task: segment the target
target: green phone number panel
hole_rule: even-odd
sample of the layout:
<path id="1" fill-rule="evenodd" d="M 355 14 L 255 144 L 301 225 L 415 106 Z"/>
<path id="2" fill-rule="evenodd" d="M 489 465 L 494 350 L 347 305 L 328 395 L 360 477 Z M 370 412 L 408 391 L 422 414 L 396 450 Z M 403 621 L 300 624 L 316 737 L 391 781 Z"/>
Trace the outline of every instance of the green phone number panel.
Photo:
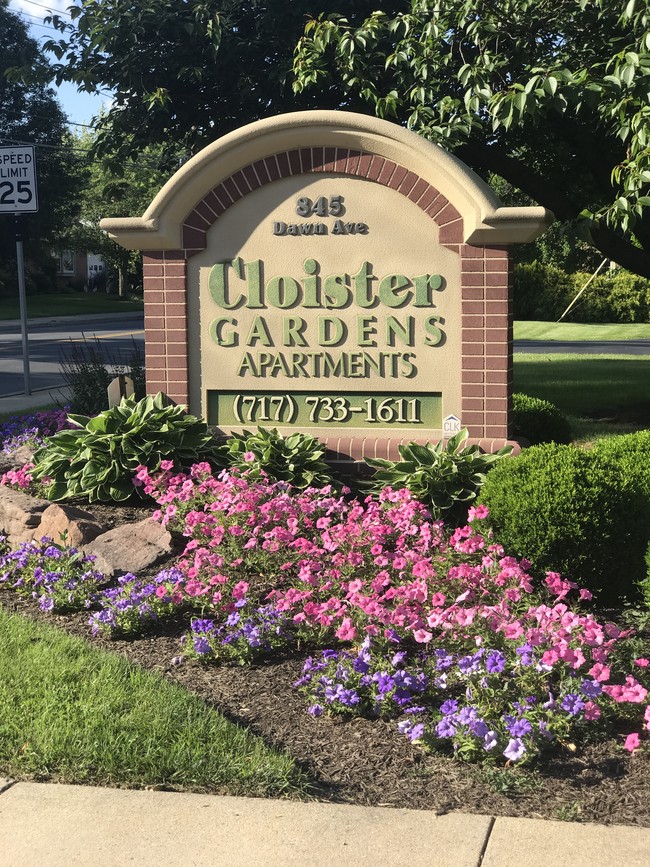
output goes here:
<path id="1" fill-rule="evenodd" d="M 208 391 L 207 419 L 209 424 L 227 427 L 252 424 L 261 425 L 291 425 L 299 427 L 374 427 L 440 429 L 442 425 L 442 394 L 406 394 L 402 396 L 385 393 L 352 393 L 335 395 L 320 393 L 276 393 L 228 392 Z"/>

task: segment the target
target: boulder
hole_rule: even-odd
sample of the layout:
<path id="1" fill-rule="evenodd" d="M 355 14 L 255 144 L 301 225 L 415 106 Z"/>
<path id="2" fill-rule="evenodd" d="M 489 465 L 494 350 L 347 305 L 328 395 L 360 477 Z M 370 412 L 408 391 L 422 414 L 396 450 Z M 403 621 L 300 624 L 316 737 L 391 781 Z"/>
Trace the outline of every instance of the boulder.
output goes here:
<path id="1" fill-rule="evenodd" d="M 83 547 L 84 553 L 95 555 L 95 568 L 109 577 L 130 572 L 136 573 L 157 563 L 172 553 L 172 541 L 170 533 L 163 527 L 149 518 L 142 521 L 119 526 L 99 536 Z"/>
<path id="2" fill-rule="evenodd" d="M 30 541 L 38 535 L 38 530 L 43 513 L 51 504 L 48 500 L 36 498 L 24 493 L 5 486 L 0 486 L 0 531 L 8 536 L 9 543 L 14 547 L 24 541 Z"/>
<path id="3" fill-rule="evenodd" d="M 33 457 L 33 449 L 27 445 L 23 445 L 8 454 L 0 451 L 0 476 L 10 470 L 20 468 L 26 463 L 31 462 Z"/>
<path id="4" fill-rule="evenodd" d="M 66 544 L 71 546 L 78 547 L 85 545 L 107 531 L 106 526 L 96 521 L 91 513 L 79 508 L 70 505 L 52 504 L 44 511 L 38 530 L 38 536 L 49 536 L 54 542 L 59 543 L 64 535 Z"/>

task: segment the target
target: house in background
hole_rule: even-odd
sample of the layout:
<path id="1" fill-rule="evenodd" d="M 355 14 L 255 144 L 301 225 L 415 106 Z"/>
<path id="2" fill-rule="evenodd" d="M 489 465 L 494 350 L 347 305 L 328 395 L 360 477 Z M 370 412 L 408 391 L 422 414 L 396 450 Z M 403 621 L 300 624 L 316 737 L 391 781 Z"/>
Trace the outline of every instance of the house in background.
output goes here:
<path id="1" fill-rule="evenodd" d="M 61 250 L 54 253 L 54 257 L 56 261 L 56 275 L 57 287 L 61 289 L 72 289 L 95 292 L 105 290 L 106 284 L 106 267 L 102 257 L 92 253 L 69 250 Z"/>

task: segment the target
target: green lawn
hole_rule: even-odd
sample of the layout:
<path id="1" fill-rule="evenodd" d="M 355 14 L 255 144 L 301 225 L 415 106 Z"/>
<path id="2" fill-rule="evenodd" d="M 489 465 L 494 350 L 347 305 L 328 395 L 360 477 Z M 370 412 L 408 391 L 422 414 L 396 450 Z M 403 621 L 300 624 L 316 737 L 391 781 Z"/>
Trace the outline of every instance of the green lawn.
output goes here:
<path id="1" fill-rule="evenodd" d="M 31 318 L 76 315 L 90 316 L 100 313 L 133 312 L 143 310 L 143 301 L 131 301 L 120 299 L 117 295 L 79 293 L 34 295 L 27 296 L 27 315 Z M 0 320 L 16 319 L 20 318 L 19 299 L 2 297 L 0 301 Z"/>
<path id="2" fill-rule="evenodd" d="M 516 321 L 514 325 L 514 339 L 572 341 L 603 340 L 618 340 L 650 338 L 650 323 L 612 324 L 594 324 L 556 323 L 541 321 Z"/>
<path id="3" fill-rule="evenodd" d="M 0 775 L 56 780 L 62 782 L 139 787 L 150 785 L 264 796 L 303 795 L 309 782 L 290 757 L 266 746 L 262 740 L 230 722 L 196 696 L 156 675 L 138 669 L 120 657 L 99 650 L 58 630 L 5 612 L 0 608 Z"/>
<path id="4" fill-rule="evenodd" d="M 557 405 L 563 412 L 575 415 L 609 412 L 650 402 L 650 356 L 550 354 L 546 355 L 521 353 L 514 356 L 514 390 L 545 399 Z"/>

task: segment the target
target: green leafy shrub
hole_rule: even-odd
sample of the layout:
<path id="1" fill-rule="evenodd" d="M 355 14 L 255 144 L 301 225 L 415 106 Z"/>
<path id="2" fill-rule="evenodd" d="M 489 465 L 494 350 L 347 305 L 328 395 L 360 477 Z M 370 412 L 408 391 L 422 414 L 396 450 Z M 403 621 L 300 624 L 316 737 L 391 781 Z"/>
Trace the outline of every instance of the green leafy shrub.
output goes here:
<path id="1" fill-rule="evenodd" d="M 205 422 L 185 412 L 182 407 L 168 404 L 164 395 L 160 393 L 136 402 L 135 397 L 124 398 L 119 405 L 103 412 L 94 418 L 78 415 L 68 416 L 75 429 L 62 431 L 47 439 L 45 445 L 35 453 L 32 477 L 45 484 L 45 495 L 52 500 L 61 500 L 83 495 L 91 501 L 122 501 L 128 499 L 135 491 L 132 480 L 139 466 L 144 465 L 151 469 L 158 468 L 164 460 L 180 470 L 198 461 L 209 461 L 216 466 L 223 466 L 222 450 L 209 433 Z"/>
<path id="2" fill-rule="evenodd" d="M 650 430 L 643 430 L 629 434 L 606 437 L 597 441 L 593 449 L 594 453 L 616 464 L 621 485 L 627 489 L 636 490 L 642 499 L 645 528 L 644 538 L 648 546 L 646 556 L 645 574 L 639 585 L 646 604 L 650 607 Z"/>
<path id="3" fill-rule="evenodd" d="M 366 459 L 367 464 L 376 469 L 376 473 L 367 484 L 368 489 L 377 495 L 385 486 L 395 489 L 407 488 L 419 500 L 427 505 L 434 519 L 444 518 L 450 522 L 464 518 L 467 507 L 474 500 L 485 481 L 487 472 L 500 458 L 512 452 L 512 446 L 507 446 L 493 454 L 482 453 L 477 445 L 463 446 L 468 437 L 468 429 L 464 429 L 446 441 L 442 440 L 435 445 L 411 443 L 399 446 L 400 460 L 395 462 L 383 459 Z"/>
<path id="4" fill-rule="evenodd" d="M 315 438 L 303 433 L 294 433 L 286 437 L 279 433 L 277 429 L 258 428 L 257 432 L 246 431 L 242 434 L 233 434 L 226 444 L 226 458 L 229 466 L 249 473 L 253 476 L 258 476 L 264 473 L 270 480 L 285 481 L 300 489 L 308 487 L 322 487 L 333 482 L 330 469 L 324 460 L 325 447 Z"/>
<path id="5" fill-rule="evenodd" d="M 500 464 L 489 474 L 479 499 L 491 510 L 489 520 L 496 538 L 510 553 L 531 560 L 541 572 L 554 571 L 586 587 L 602 599 L 611 602 L 635 593 L 635 584 L 643 575 L 647 533 L 644 500 L 638 489 L 621 478 L 616 463 L 598 455 L 569 445 L 547 444 L 530 447 L 512 460 Z"/>
<path id="6" fill-rule="evenodd" d="M 620 269 L 598 274 L 591 282 L 572 310 L 567 315 L 567 321 L 590 323 L 607 322 L 614 323 L 647 322 L 650 317 L 650 283 L 647 279 Z M 536 262 L 519 264 L 514 267 L 514 310 L 516 319 L 556 321 L 593 275 L 587 271 L 568 274 L 562 269 L 550 264 Z"/>
<path id="7" fill-rule="evenodd" d="M 567 419 L 555 405 L 548 401 L 517 392 L 513 397 L 512 419 L 514 436 L 525 438 L 532 445 L 548 442 L 552 442 L 568 444 L 571 439 L 570 425 Z"/>
<path id="8" fill-rule="evenodd" d="M 554 265 L 544 265 L 538 262 L 515 265 L 513 274 L 514 290 L 514 317 L 519 320 L 557 320 L 573 296 L 573 285 L 570 275 Z"/>

